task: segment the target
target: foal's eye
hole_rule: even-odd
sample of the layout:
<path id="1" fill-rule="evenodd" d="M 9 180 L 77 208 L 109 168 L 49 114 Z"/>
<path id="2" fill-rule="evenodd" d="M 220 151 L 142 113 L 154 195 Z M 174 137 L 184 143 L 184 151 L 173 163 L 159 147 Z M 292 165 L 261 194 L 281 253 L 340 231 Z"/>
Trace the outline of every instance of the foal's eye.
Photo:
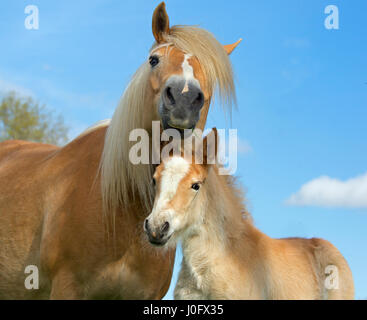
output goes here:
<path id="1" fill-rule="evenodd" d="M 155 67 L 159 62 L 159 58 L 156 56 L 150 56 L 149 58 L 149 62 L 152 67 Z"/>
<path id="2" fill-rule="evenodd" d="M 154 186 L 156 185 L 156 181 L 154 177 L 152 180 L 153 187 Z"/>
<path id="3" fill-rule="evenodd" d="M 197 191 L 201 188 L 200 187 L 199 183 L 195 183 L 193 184 L 192 184 L 191 188 L 195 190 L 196 191 Z"/>

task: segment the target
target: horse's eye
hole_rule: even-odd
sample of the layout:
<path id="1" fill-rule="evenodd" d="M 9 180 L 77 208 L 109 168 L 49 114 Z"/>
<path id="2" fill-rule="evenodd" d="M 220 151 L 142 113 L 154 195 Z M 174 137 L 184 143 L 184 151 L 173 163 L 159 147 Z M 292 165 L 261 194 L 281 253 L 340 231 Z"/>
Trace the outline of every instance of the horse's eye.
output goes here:
<path id="1" fill-rule="evenodd" d="M 149 58 L 149 62 L 152 67 L 155 67 L 159 62 L 159 58 L 156 56 L 150 56 Z"/>
<path id="2" fill-rule="evenodd" d="M 156 181 L 154 177 L 152 180 L 153 187 L 154 186 L 156 185 Z"/>
<path id="3" fill-rule="evenodd" d="M 200 187 L 199 183 L 195 183 L 193 184 L 192 184 L 191 188 L 195 190 L 196 191 L 197 191 L 201 188 Z"/>

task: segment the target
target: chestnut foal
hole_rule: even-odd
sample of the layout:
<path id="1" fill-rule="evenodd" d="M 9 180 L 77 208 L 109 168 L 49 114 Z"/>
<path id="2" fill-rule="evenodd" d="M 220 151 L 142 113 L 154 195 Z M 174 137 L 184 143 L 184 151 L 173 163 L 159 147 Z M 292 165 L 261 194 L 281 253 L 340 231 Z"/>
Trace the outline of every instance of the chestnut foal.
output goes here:
<path id="1" fill-rule="evenodd" d="M 182 266 L 175 291 L 175 299 L 352 299 L 354 295 L 354 288 L 351 270 L 341 253 L 328 241 L 317 238 L 308 239 L 296 238 L 273 239 L 258 230 L 254 225 L 243 204 L 244 198 L 241 191 L 236 185 L 231 177 L 218 174 L 218 168 L 209 155 L 216 154 L 216 129 L 203 139 L 203 164 L 196 164 L 190 159 L 179 156 L 169 156 L 156 168 L 154 176 L 156 192 L 153 210 L 145 222 L 144 227 L 151 243 L 158 245 L 174 246 L 178 239 L 182 239 L 183 257 Z M 210 144 L 208 136 L 215 137 Z"/>

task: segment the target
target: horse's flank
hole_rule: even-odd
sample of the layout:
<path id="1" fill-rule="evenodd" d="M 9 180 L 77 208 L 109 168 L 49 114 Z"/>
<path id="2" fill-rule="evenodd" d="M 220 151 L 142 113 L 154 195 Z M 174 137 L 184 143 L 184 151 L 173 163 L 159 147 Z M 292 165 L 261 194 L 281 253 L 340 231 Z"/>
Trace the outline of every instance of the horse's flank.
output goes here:
<path id="1" fill-rule="evenodd" d="M 79 137 L 63 148 L 20 141 L 10 141 L 0 144 L 0 181 L 8 181 L 2 187 L 0 195 L 0 232 L 2 236 L 0 250 L 0 298 L 49 298 L 97 298 L 161 298 L 168 288 L 172 266 L 166 259 L 174 259 L 174 252 L 155 252 L 143 238 L 140 228 L 143 222 L 144 210 L 139 202 L 130 202 L 129 209 L 122 215 L 117 215 L 115 225 L 118 235 L 113 246 L 106 235 L 103 225 L 100 177 L 96 178 L 105 137 L 106 126 L 99 126 Z M 38 266 L 40 273 L 40 290 L 26 290 L 24 286 L 25 268 L 28 264 Z M 154 265 L 157 269 L 146 266 L 148 261 L 149 266 Z"/>

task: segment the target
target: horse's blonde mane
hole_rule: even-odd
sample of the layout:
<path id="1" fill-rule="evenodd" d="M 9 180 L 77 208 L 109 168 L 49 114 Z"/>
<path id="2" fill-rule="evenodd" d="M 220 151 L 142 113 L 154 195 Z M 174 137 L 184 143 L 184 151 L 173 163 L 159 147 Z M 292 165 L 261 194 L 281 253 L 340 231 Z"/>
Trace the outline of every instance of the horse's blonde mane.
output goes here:
<path id="1" fill-rule="evenodd" d="M 135 199 L 139 201 L 147 211 L 139 214 L 146 214 L 151 208 L 153 197 L 153 191 L 151 180 L 153 170 L 152 165 L 134 165 L 129 160 L 129 151 L 133 143 L 129 142 L 129 133 L 136 128 L 146 129 L 151 134 L 152 120 L 159 120 L 158 113 L 153 103 L 153 98 L 150 93 L 149 86 L 149 63 L 145 62 L 137 71 L 126 89 L 114 114 L 107 132 L 101 162 L 101 184 L 104 209 L 107 213 L 132 204 Z M 197 27 L 187 26 L 172 26 L 164 41 L 183 51 L 196 56 L 206 77 L 208 87 L 212 95 L 216 88 L 225 105 L 231 106 L 231 102 L 235 99 L 232 69 L 229 59 L 224 49 L 211 33 Z M 153 48 L 157 47 L 156 43 Z"/>
<path id="2" fill-rule="evenodd" d="M 132 202 L 131 197 L 134 197 L 136 193 L 140 195 L 141 201 L 149 207 L 151 203 L 152 194 L 152 189 L 150 185 L 151 175 L 151 166 L 142 164 L 136 165 L 132 164 L 129 159 L 129 151 L 132 144 L 129 140 L 129 135 L 132 130 L 138 128 L 146 129 L 150 132 L 151 121 L 157 119 L 151 107 L 153 101 L 149 101 L 147 86 L 148 86 L 148 72 L 149 68 L 147 64 L 143 64 L 137 71 L 132 78 L 122 97 L 118 106 L 115 111 L 108 129 L 106 135 L 101 164 L 101 178 L 102 196 L 105 212 L 115 211 L 118 207 L 127 205 Z"/>

